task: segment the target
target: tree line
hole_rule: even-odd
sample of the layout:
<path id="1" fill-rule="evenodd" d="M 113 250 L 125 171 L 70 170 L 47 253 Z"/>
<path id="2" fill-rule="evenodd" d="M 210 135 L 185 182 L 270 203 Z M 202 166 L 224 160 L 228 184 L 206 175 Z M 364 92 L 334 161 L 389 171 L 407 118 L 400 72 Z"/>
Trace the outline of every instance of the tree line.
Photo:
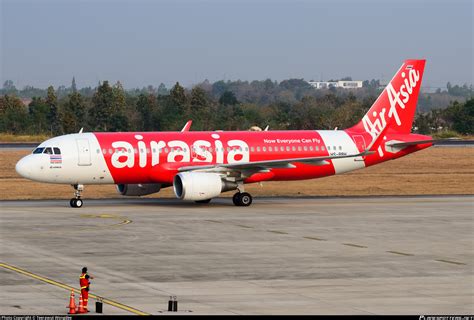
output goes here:
<path id="1" fill-rule="evenodd" d="M 12 83 L 4 84 L 4 93 L 0 98 L 0 132 L 16 134 L 45 134 L 51 136 L 77 132 L 82 128 L 86 131 L 173 131 L 180 130 L 187 120 L 193 119 L 192 130 L 246 130 L 255 125 L 263 127 L 269 125 L 271 129 L 329 129 L 350 127 L 359 121 L 375 100 L 381 89 L 376 81 L 366 83 L 364 88 L 359 90 L 330 89 L 326 90 L 315 90 L 303 79 L 289 79 L 278 83 L 270 80 L 249 82 L 243 81 L 218 81 L 212 84 L 206 80 L 190 89 L 186 89 L 178 83 L 168 90 L 163 84 L 157 88 L 149 87 L 138 90 L 125 90 L 119 81 L 112 85 L 107 81 L 102 81 L 95 89 L 77 89 L 74 81 L 68 89 L 48 87 L 45 93 L 33 97 L 27 106 L 18 98 L 18 92 L 5 92 L 12 89 Z M 431 133 L 448 129 L 464 134 L 474 134 L 474 101 L 471 94 L 465 98 L 449 102 L 446 108 L 419 112 L 414 123 L 420 133 Z M 461 87 L 456 87 L 460 94 L 466 94 Z M 420 104 L 425 99 L 420 96 Z"/>

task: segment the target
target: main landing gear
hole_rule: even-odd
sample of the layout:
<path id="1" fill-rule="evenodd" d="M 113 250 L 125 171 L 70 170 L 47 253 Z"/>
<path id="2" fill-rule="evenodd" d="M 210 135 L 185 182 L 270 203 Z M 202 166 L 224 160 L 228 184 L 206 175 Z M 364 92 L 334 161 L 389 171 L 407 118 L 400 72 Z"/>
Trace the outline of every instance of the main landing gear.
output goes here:
<path id="1" fill-rule="evenodd" d="M 239 206 L 250 206 L 252 202 L 252 197 L 249 193 L 245 192 L 240 192 L 235 193 L 232 200 L 233 200 L 234 205 Z"/>
<path id="2" fill-rule="evenodd" d="M 74 193 L 75 197 L 70 200 L 70 206 L 74 208 L 78 208 L 82 207 L 83 203 L 83 201 L 81 198 L 81 193 L 84 189 L 84 186 L 81 184 L 74 184 L 76 185 L 71 185 L 74 187 L 75 191 Z"/>

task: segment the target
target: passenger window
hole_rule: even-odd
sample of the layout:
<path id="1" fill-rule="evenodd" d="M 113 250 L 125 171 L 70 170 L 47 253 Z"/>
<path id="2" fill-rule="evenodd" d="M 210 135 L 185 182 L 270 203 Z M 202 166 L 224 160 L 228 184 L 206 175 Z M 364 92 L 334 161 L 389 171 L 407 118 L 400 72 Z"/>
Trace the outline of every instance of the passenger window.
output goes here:
<path id="1" fill-rule="evenodd" d="M 302 151 L 302 150 L 301 146 L 298 146 L 298 151 Z"/>
<path id="2" fill-rule="evenodd" d="M 319 146 L 315 146 L 315 150 L 318 151 L 319 151 Z"/>
<path id="3" fill-rule="evenodd" d="M 321 146 L 321 150 L 324 151 L 325 149 L 325 147 L 323 146 Z"/>
<path id="4" fill-rule="evenodd" d="M 33 154 L 39 154 L 43 153 L 44 148 L 36 148 L 33 152 Z"/>
<path id="5" fill-rule="evenodd" d="M 44 150 L 44 154 L 53 154 L 52 148 L 49 147 Z"/>
<path id="6" fill-rule="evenodd" d="M 251 152 L 254 152 L 255 150 L 253 146 L 250 148 Z"/>
<path id="7" fill-rule="evenodd" d="M 260 148 L 261 147 L 257 146 L 257 152 L 260 152 Z"/>
<path id="8" fill-rule="evenodd" d="M 296 147 L 294 146 L 292 146 L 292 151 L 296 151 Z"/>
<path id="9" fill-rule="evenodd" d="M 331 150 L 331 147 L 329 146 L 326 148 L 329 150 Z"/>
<path id="10" fill-rule="evenodd" d="M 266 147 L 264 145 L 263 150 L 265 153 L 266 151 Z"/>
<path id="11" fill-rule="evenodd" d="M 101 151 L 99 150 L 101 149 L 98 149 L 96 151 L 98 155 Z"/>
<path id="12" fill-rule="evenodd" d="M 339 150 L 342 150 L 342 146 L 339 146 Z"/>
<path id="13" fill-rule="evenodd" d="M 281 146 L 280 150 L 282 151 L 286 150 L 284 148 L 284 146 Z"/>
<path id="14" fill-rule="evenodd" d="M 304 146 L 304 151 L 307 151 L 308 150 L 307 146 Z"/>
<path id="15" fill-rule="evenodd" d="M 288 145 L 286 148 L 286 151 L 290 151 L 290 147 Z"/>
<path id="16" fill-rule="evenodd" d="M 273 149 L 270 145 L 269 150 L 271 153 L 273 150 Z"/>
<path id="17" fill-rule="evenodd" d="M 309 147 L 310 151 L 313 151 L 313 146 L 311 146 Z"/>

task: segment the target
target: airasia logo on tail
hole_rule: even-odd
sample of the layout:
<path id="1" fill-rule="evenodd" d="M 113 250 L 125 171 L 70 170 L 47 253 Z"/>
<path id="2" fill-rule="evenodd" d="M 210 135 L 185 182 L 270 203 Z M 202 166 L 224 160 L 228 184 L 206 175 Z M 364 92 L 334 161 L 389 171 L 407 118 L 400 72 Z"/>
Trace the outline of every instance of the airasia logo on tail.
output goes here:
<path id="1" fill-rule="evenodd" d="M 402 120 L 399 113 L 400 109 L 404 110 L 409 102 L 412 95 L 420 80 L 420 71 L 415 69 L 411 66 L 407 66 L 406 69 L 409 69 L 408 76 L 405 71 L 400 72 L 403 82 L 397 90 L 393 87 L 392 81 L 387 86 L 386 91 L 390 107 L 388 113 L 384 106 L 379 112 L 375 111 L 372 112 L 372 120 L 369 113 L 363 117 L 362 121 L 365 131 L 371 135 L 374 140 L 377 136 L 387 124 L 387 115 L 389 119 L 393 118 L 398 126 L 402 126 Z M 378 151 L 380 156 L 384 156 L 382 149 L 379 145 Z"/>

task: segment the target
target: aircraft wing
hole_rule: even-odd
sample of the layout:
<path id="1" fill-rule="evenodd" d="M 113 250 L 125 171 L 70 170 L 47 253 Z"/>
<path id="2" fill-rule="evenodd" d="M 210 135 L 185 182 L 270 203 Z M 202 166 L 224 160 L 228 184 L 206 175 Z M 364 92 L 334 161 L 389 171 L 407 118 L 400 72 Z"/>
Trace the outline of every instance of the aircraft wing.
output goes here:
<path id="1" fill-rule="evenodd" d="M 222 171 L 227 169 L 234 170 L 257 170 L 257 171 L 276 168 L 294 168 L 293 163 L 302 163 L 314 165 L 324 165 L 329 164 L 328 160 L 359 157 L 369 155 L 374 152 L 366 150 L 356 154 L 333 156 L 308 157 L 302 158 L 295 158 L 272 160 L 239 163 L 227 164 L 204 165 L 196 166 L 187 166 L 179 168 L 178 171 L 182 172 L 187 171 L 203 170 Z"/>

